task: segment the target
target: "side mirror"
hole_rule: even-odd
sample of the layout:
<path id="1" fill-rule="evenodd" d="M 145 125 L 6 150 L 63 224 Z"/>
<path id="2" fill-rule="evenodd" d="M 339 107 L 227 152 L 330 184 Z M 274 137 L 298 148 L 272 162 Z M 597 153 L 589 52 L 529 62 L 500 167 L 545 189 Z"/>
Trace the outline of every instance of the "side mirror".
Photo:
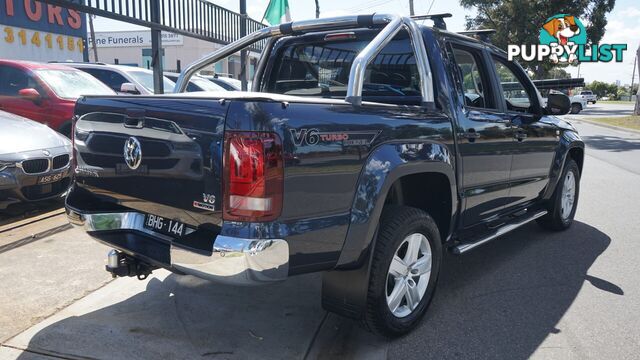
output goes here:
<path id="1" fill-rule="evenodd" d="M 18 93 L 21 98 L 31 101 L 37 104 L 41 103 L 42 97 L 40 94 L 36 89 L 32 88 L 26 88 L 25 89 L 21 89 Z"/>
<path id="2" fill-rule="evenodd" d="M 133 83 L 122 83 L 121 86 L 120 92 L 125 93 L 132 94 L 136 94 L 136 95 L 140 94 L 140 92 Z"/>
<path id="3" fill-rule="evenodd" d="M 563 115 L 569 113 L 571 106 L 571 102 L 570 98 L 566 95 L 562 93 L 558 92 L 549 92 L 547 99 L 547 104 L 545 110 L 547 114 L 556 115 Z"/>

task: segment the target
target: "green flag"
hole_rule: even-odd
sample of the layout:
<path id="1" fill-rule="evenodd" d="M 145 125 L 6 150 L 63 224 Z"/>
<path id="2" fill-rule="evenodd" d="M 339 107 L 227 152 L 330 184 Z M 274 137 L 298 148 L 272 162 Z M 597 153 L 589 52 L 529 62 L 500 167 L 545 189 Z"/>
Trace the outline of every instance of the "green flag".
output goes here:
<path id="1" fill-rule="evenodd" d="M 290 12 L 289 7 L 288 0 L 270 0 L 269 4 L 267 8 L 263 17 L 263 21 L 265 18 L 270 25 L 276 25 L 282 23 L 290 22 L 291 20 Z"/>

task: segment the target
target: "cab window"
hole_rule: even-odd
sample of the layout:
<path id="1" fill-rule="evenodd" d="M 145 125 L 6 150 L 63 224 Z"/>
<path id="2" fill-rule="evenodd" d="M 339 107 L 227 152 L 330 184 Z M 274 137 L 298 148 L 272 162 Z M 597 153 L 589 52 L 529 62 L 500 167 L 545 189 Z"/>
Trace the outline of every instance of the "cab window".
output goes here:
<path id="1" fill-rule="evenodd" d="M 480 52 L 475 50 L 458 48 L 454 44 L 453 51 L 459 83 L 464 96 L 465 105 L 470 107 L 490 109 L 497 109 L 491 91 L 490 78 L 486 72 L 486 68 L 482 66 L 482 62 Z"/>
<path id="2" fill-rule="evenodd" d="M 527 91 L 525 86 L 512 69 L 502 60 L 494 57 L 493 62 L 495 66 L 498 79 L 501 84 L 505 104 L 505 108 L 509 111 L 528 113 L 532 113 L 532 95 Z"/>
<path id="3" fill-rule="evenodd" d="M 44 95 L 44 93 L 39 85 L 34 78 L 24 71 L 10 66 L 0 66 L 0 95 L 7 96 L 12 96 L 16 97 L 19 96 L 19 91 L 23 89 L 34 88 Z"/>
<path id="4" fill-rule="evenodd" d="M 283 45 L 279 50 L 266 89 L 270 92 L 291 95 L 345 99 L 350 71 L 354 59 L 368 44 L 375 34 L 349 32 L 333 38 L 326 37 L 316 42 L 293 43 Z M 367 67 L 363 87 L 362 100 L 395 104 L 416 105 L 421 104 L 420 76 L 407 31 L 402 31 L 386 45 Z"/>

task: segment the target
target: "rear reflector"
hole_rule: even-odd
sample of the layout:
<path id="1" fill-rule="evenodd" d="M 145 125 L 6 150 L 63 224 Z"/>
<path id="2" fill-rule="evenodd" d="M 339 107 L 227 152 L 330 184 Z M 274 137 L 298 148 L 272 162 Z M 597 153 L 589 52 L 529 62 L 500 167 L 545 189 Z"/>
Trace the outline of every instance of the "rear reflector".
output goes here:
<path id="1" fill-rule="evenodd" d="M 283 160 L 281 140 L 277 134 L 264 132 L 249 132 L 227 131 L 225 135 L 224 166 L 224 186 L 223 219 L 233 221 L 261 222 L 274 220 L 280 215 L 282 207 L 283 177 Z"/>

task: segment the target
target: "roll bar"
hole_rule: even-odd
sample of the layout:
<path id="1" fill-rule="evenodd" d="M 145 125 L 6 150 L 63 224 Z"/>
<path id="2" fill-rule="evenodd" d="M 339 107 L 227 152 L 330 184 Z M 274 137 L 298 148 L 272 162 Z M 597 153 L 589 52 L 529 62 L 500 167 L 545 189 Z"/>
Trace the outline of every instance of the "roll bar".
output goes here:
<path id="1" fill-rule="evenodd" d="M 271 38 L 266 49 L 270 49 L 276 39 L 284 36 L 303 34 L 313 32 L 360 28 L 365 28 L 378 25 L 385 25 L 382 29 L 358 55 L 354 60 L 351 68 L 347 92 L 346 101 L 354 105 L 360 105 L 362 101 L 362 93 L 366 68 L 375 57 L 393 38 L 401 29 L 406 29 L 409 34 L 421 80 L 422 104 L 427 105 L 434 103 L 433 80 L 425 47 L 420 29 L 416 22 L 410 18 L 393 15 L 372 14 L 368 15 L 346 16 L 299 21 L 263 28 L 223 47 L 188 65 L 182 72 L 177 81 L 175 89 L 176 93 L 184 92 L 190 79 L 196 72 L 261 40 Z"/>

